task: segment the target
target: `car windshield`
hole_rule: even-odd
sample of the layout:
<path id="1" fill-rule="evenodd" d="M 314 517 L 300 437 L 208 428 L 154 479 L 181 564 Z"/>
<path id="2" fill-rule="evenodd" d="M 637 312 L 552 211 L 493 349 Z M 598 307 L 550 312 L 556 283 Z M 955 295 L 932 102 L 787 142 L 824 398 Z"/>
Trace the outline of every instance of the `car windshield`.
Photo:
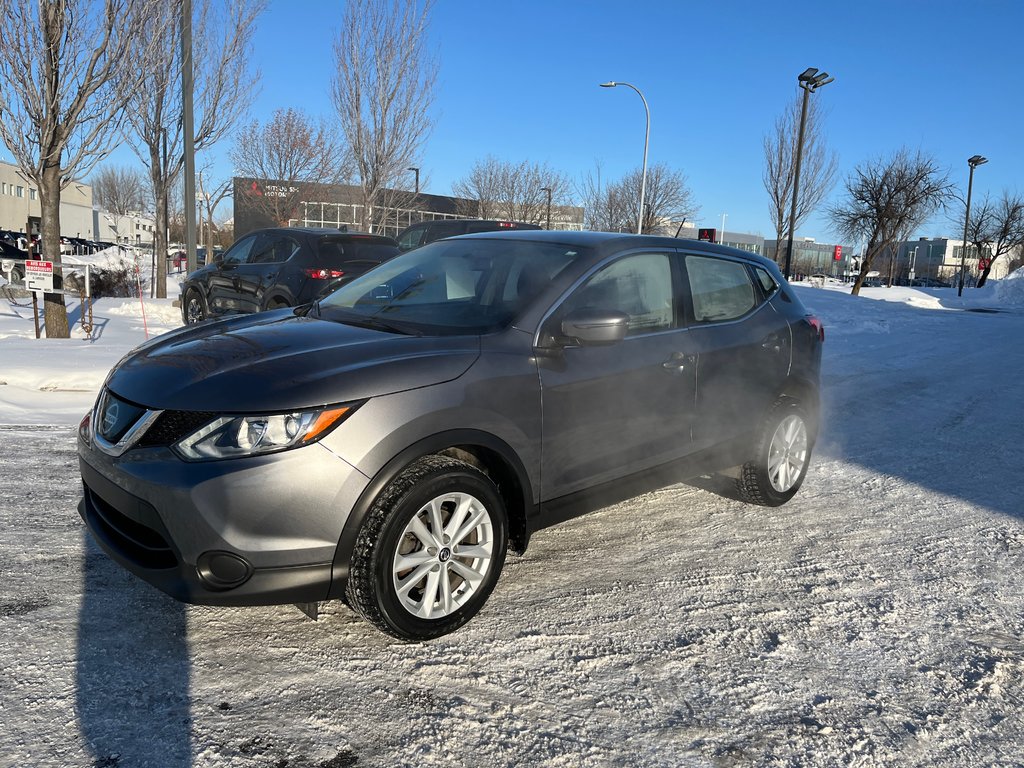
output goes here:
<path id="1" fill-rule="evenodd" d="M 564 245 L 495 238 L 439 241 L 399 256 L 357 278 L 322 300 L 319 306 L 319 315 L 325 319 L 371 325 L 434 335 L 490 332 L 506 327 L 582 250 Z"/>

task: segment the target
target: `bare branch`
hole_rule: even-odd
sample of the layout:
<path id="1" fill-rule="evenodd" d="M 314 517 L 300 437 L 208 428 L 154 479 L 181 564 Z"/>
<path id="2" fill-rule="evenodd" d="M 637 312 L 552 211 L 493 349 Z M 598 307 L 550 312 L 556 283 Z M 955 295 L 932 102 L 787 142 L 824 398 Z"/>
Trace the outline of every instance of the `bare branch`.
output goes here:
<path id="1" fill-rule="evenodd" d="M 145 66 L 130 70 L 132 98 L 128 112 L 133 134 L 133 147 L 149 172 L 156 212 L 156 249 L 158 253 L 167 253 L 165 207 L 169 194 L 184 165 L 181 76 L 181 0 L 148 1 L 146 5 L 150 27 L 150 40 L 155 42 Z M 242 112 L 250 102 L 259 81 L 259 73 L 251 70 L 252 42 L 256 20 L 265 7 L 266 0 L 197 0 L 193 4 L 193 108 L 196 117 L 194 139 L 196 151 L 208 150 L 234 128 Z M 157 261 L 157 297 L 166 296 L 166 261 L 162 258 Z M 133 53 L 141 62 L 144 51 L 141 43 Z"/>
<path id="2" fill-rule="evenodd" d="M 25 175 L 39 187 L 42 220 L 41 237 L 43 255 L 60 265 L 60 199 L 62 189 L 75 178 L 85 177 L 121 138 L 121 128 L 130 110 L 124 109 L 130 96 L 128 70 L 135 72 L 154 46 L 143 16 L 149 5 L 142 0 L 4 0 L 0 5 L 0 90 L 0 136 Z M 48 293 L 45 300 L 47 337 L 70 336 L 63 296 Z M 141 52 L 142 57 L 129 55 L 131 51 Z"/>
<path id="3" fill-rule="evenodd" d="M 796 147 L 799 137 L 799 123 L 802 106 L 802 94 L 798 88 L 798 93 L 786 109 L 776 120 L 772 131 L 763 138 L 765 164 L 762 179 L 769 196 L 769 211 L 778 244 L 787 239 L 791 228 L 789 223 L 795 170 Z M 811 99 L 808 104 L 805 126 L 799 190 L 795 223 L 792 229 L 793 233 L 819 205 L 833 187 L 837 166 L 837 157 L 825 144 L 824 115 L 819 99 Z"/>
<path id="4" fill-rule="evenodd" d="M 297 218 L 297 208 L 312 185 L 344 181 L 350 171 L 351 162 L 340 139 L 323 120 L 317 126 L 299 110 L 275 110 L 271 120 L 263 126 L 256 120 L 239 130 L 230 156 L 239 175 L 252 179 L 255 185 L 244 191 L 249 203 L 278 226 L 287 226 L 289 219 Z M 271 182 L 273 189 L 268 188 L 267 182 Z"/>
<path id="5" fill-rule="evenodd" d="M 408 166 L 416 165 L 416 156 L 432 128 L 433 122 L 429 115 L 438 68 L 436 60 L 427 50 L 427 22 L 433 0 L 351 0 L 345 4 L 334 48 L 336 69 L 331 83 L 331 97 L 353 156 L 364 205 L 364 228 L 372 232 L 383 226 L 386 209 L 396 207 L 397 197 L 406 198 L 398 179 Z"/>
<path id="6" fill-rule="evenodd" d="M 912 156 L 904 148 L 890 158 L 869 161 L 857 167 L 845 183 L 845 199 L 830 208 L 829 214 L 836 230 L 841 236 L 850 240 L 865 239 L 868 244 L 858 277 L 852 290 L 854 294 L 858 293 L 875 257 L 906 239 L 933 214 L 950 200 L 952 188 L 946 173 L 941 171 L 933 159 L 919 152 Z"/>

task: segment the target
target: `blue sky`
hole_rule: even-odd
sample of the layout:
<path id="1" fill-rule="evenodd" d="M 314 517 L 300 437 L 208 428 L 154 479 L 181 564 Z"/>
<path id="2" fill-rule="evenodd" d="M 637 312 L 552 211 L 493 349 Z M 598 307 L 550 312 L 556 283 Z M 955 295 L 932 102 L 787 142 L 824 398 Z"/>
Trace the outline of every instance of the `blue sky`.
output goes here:
<path id="1" fill-rule="evenodd" d="M 650 163 L 664 162 L 686 174 L 700 206 L 699 224 L 720 227 L 722 213 L 728 213 L 726 228 L 772 236 L 762 181 L 762 138 L 796 88 L 797 75 L 811 65 L 837 78 L 814 96 L 828 109 L 827 130 L 844 176 L 858 163 L 905 146 L 930 152 L 965 187 L 968 157 L 979 152 L 991 161 L 975 173 L 975 195 L 1024 188 L 1024 58 L 1021 54 L 1024 4 L 1018 0 L 818 2 L 624 2 L 437 0 L 431 24 L 432 44 L 440 62 L 434 130 L 419 161 L 424 191 L 443 194 L 483 156 L 544 162 L 576 178 L 600 161 L 611 179 L 641 164 L 645 113 L 640 99 L 628 88 L 602 89 L 597 84 L 609 80 L 632 82 L 644 92 L 651 109 Z M 331 116 L 328 88 L 341 3 L 322 0 L 271 0 L 257 30 L 255 60 L 262 73 L 262 86 L 249 114 L 263 121 L 277 108 L 298 107 L 313 115 Z M 832 238 L 826 217 L 816 214 L 797 234 L 824 240 Z M 920 235 L 954 234 L 955 227 L 942 216 Z M 224 159 L 216 166 L 226 177 L 232 170 Z M 226 158 L 229 139 L 216 152 Z"/>

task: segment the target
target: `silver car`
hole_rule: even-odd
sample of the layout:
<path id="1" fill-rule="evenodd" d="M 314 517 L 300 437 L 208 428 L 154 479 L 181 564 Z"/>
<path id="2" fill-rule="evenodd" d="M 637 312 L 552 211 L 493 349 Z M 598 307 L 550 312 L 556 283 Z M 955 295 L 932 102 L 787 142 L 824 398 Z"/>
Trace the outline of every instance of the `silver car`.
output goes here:
<path id="1" fill-rule="evenodd" d="M 305 604 L 340 598 L 377 627 L 398 638 L 421 641 L 455 630 L 480 610 L 498 580 L 508 548 L 521 553 L 540 529 L 645 490 L 713 472 L 729 478 L 741 498 L 760 505 L 781 505 L 795 494 L 806 473 L 818 426 L 822 323 L 808 314 L 772 262 L 755 255 L 702 242 L 616 234 L 529 231 L 479 234 L 439 241 L 394 258 L 314 304 L 221 320 L 168 333 L 138 348 L 113 368 L 91 413 L 82 420 L 78 450 L 85 494 L 78 510 L 109 556 L 180 601 L 218 605 Z"/>

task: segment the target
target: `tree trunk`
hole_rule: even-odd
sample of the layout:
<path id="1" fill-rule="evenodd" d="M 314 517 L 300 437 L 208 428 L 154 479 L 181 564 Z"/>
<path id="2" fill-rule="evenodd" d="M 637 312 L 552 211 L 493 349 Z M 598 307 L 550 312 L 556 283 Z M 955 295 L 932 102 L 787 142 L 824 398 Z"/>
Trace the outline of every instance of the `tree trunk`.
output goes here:
<path id="1" fill-rule="evenodd" d="M 980 288 L 984 286 L 991 271 L 991 261 L 988 266 L 983 270 L 980 276 L 976 285 L 977 288 Z"/>
<path id="2" fill-rule="evenodd" d="M 55 278 L 62 275 L 60 268 L 61 261 L 60 244 L 60 219 L 59 215 L 61 190 L 60 163 L 58 159 L 45 161 L 39 192 L 41 209 L 41 254 L 39 258 L 53 262 Z M 65 303 L 63 294 L 46 293 L 44 300 L 44 313 L 46 334 L 46 338 L 70 338 L 70 331 Z"/>
<path id="3" fill-rule="evenodd" d="M 167 239 L 167 219 L 166 215 L 169 190 L 163 181 L 164 177 L 159 150 L 156 146 L 150 146 L 150 173 L 155 209 L 155 226 L 154 237 L 156 260 L 156 266 L 153 278 L 155 285 L 154 295 L 158 298 L 166 298 L 168 244 Z"/>

